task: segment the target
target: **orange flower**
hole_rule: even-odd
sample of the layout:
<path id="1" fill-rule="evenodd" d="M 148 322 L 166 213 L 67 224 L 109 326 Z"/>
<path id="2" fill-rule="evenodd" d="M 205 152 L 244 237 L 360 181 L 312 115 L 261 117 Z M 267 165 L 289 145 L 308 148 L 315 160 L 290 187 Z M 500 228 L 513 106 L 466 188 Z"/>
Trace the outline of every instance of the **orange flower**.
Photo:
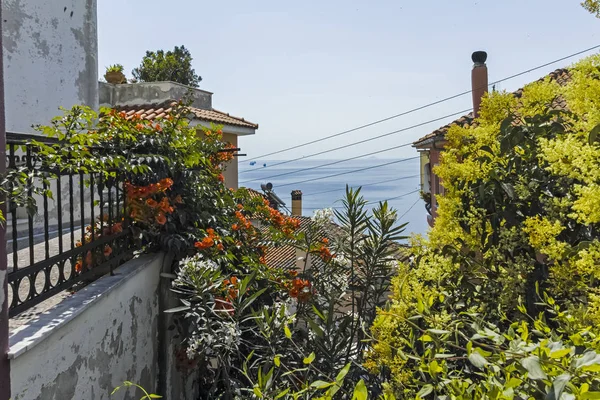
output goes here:
<path id="1" fill-rule="evenodd" d="M 241 204 L 237 204 L 237 208 L 238 210 L 242 210 L 243 209 L 243 205 Z"/>
<path id="2" fill-rule="evenodd" d="M 126 118 L 126 112 L 122 111 L 119 113 L 119 116 L 122 118 Z"/>
<path id="3" fill-rule="evenodd" d="M 199 249 L 205 249 L 213 246 L 214 245 L 214 241 L 213 239 L 209 237 L 205 237 L 201 242 L 197 242 L 195 243 L 195 247 Z"/>
<path id="4" fill-rule="evenodd" d="M 224 178 L 223 174 L 219 174 L 217 179 L 221 182 L 224 182 L 225 178 Z"/>
<path id="5" fill-rule="evenodd" d="M 162 126 L 161 128 L 160 124 L 156 124 L 155 127 L 155 128 L 158 132 L 162 132 Z"/>
<path id="6" fill-rule="evenodd" d="M 298 272 L 295 270 L 293 270 L 289 272 L 290 276 L 295 277 L 297 276 Z"/>
<path id="7" fill-rule="evenodd" d="M 161 211 L 163 211 L 165 213 L 169 213 L 173 212 L 173 208 L 170 205 L 167 197 L 165 197 L 161 200 L 160 205 Z"/>
<path id="8" fill-rule="evenodd" d="M 322 241 L 322 243 L 326 245 L 329 244 L 329 239 L 327 238 L 323 238 Z"/>
<path id="9" fill-rule="evenodd" d="M 234 285 L 237 285 L 238 281 L 238 278 L 235 276 L 234 275 L 231 279 L 231 283 Z"/>
<path id="10" fill-rule="evenodd" d="M 112 232 L 113 234 L 117 233 L 121 233 L 123 231 L 122 224 L 122 223 L 118 222 L 120 223 L 115 223 L 112 227 Z"/>
<path id="11" fill-rule="evenodd" d="M 83 262 L 79 261 L 75 264 L 75 271 L 79 273 L 80 272 L 82 271 L 83 267 L 82 263 Z"/>
<path id="12" fill-rule="evenodd" d="M 302 289 L 304 286 L 303 280 L 299 278 L 295 278 L 293 282 L 293 286 L 298 289 Z"/>
<path id="13" fill-rule="evenodd" d="M 109 257 L 112 253 L 113 252 L 112 248 L 108 245 L 107 244 L 104 248 L 103 253 L 105 257 Z"/>
<path id="14" fill-rule="evenodd" d="M 215 297 L 215 310 L 217 311 L 221 311 L 226 312 L 230 315 L 233 315 L 235 311 L 232 304 L 221 297 Z"/>
<path id="15" fill-rule="evenodd" d="M 238 224 L 233 224 L 232 226 L 232 230 L 236 231 L 240 229 L 239 228 Z"/>
<path id="16" fill-rule="evenodd" d="M 139 124 L 136 124 L 135 128 L 138 130 L 142 130 L 144 128 L 142 124 L 138 123 Z"/>
<path id="17" fill-rule="evenodd" d="M 165 224 L 167 220 L 165 215 L 161 212 L 155 217 L 156 222 L 161 225 L 163 225 Z"/>
<path id="18" fill-rule="evenodd" d="M 220 251 L 223 251 L 224 249 L 224 247 L 222 243 L 220 243 L 217 245 L 217 249 Z"/>
<path id="19" fill-rule="evenodd" d="M 289 291 L 289 295 L 293 298 L 294 298 L 298 297 L 299 292 L 298 289 L 294 288 Z"/>
<path id="20" fill-rule="evenodd" d="M 146 200 L 146 204 L 150 207 L 152 208 L 156 208 L 158 204 L 154 199 L 152 199 L 150 198 Z"/>
<path id="21" fill-rule="evenodd" d="M 206 231 L 208 235 L 208 236 L 213 237 L 215 236 L 215 232 L 214 229 L 210 228 L 206 229 Z"/>
<path id="22" fill-rule="evenodd" d="M 76 247 L 81 247 L 82 246 L 82 242 L 81 241 L 77 241 L 76 243 Z"/>
<path id="23" fill-rule="evenodd" d="M 228 290 L 228 295 L 229 299 L 233 300 L 233 299 L 237 298 L 238 294 L 237 290 L 232 288 Z"/>

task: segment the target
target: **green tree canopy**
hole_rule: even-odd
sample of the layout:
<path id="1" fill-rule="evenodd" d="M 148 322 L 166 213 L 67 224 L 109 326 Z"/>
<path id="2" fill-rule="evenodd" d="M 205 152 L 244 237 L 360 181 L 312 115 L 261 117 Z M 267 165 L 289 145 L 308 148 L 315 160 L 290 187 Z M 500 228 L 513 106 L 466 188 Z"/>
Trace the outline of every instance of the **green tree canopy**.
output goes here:
<path id="1" fill-rule="evenodd" d="M 598 0 L 584 0 L 581 4 L 583 7 L 598 18 L 600 18 L 600 1 Z"/>
<path id="2" fill-rule="evenodd" d="M 194 72 L 196 71 L 192 68 L 192 57 L 190 51 L 183 46 L 175 46 L 174 50 L 165 52 L 164 50 L 152 51 L 147 51 L 139 67 L 132 70 L 134 78 L 143 82 L 171 81 L 194 87 L 198 87 L 202 78 Z"/>

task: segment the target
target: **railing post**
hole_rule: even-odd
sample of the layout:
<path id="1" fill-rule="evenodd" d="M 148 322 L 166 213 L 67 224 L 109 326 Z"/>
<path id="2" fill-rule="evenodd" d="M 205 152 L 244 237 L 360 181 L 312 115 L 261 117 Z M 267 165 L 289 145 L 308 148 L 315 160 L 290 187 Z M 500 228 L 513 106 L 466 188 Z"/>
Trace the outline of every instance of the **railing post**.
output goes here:
<path id="1" fill-rule="evenodd" d="M 7 400 L 11 397 L 10 376 L 10 365 L 8 357 L 9 341 L 8 314 L 8 296 L 7 273 L 6 234 L 6 223 L 0 227 L 0 400 Z M 6 140 L 5 115 L 4 81 L 2 56 L 0 58 L 0 175 L 4 175 L 6 171 Z M 7 214 L 6 201 L 2 201 L 1 209 L 5 217 Z M 2 0 L 0 0 L 0 31 L 2 31 Z M 2 49 L 2 37 L 0 34 L 0 49 Z"/>

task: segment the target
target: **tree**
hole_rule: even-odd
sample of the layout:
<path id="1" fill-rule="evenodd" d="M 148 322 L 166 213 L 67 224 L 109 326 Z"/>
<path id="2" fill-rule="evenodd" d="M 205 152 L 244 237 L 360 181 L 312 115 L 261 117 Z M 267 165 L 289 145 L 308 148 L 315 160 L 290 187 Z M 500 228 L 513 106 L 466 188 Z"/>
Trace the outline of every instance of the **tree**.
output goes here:
<path id="1" fill-rule="evenodd" d="M 152 51 L 147 51 L 139 67 L 132 70 L 134 78 L 143 82 L 171 81 L 194 87 L 198 87 L 202 78 L 194 72 L 196 71 L 192 68 L 192 57 L 189 51 L 182 45 L 181 47 L 175 46 L 173 51 L 164 52 L 164 50 Z"/>
<path id="2" fill-rule="evenodd" d="M 448 131 L 442 159 L 435 171 L 444 183 L 444 195 L 438 197 L 438 218 L 427 239 L 415 239 L 411 250 L 413 265 L 402 266 L 393 284 L 392 301 L 373 324 L 374 346 L 368 366 L 375 370 L 391 372 L 390 389 L 400 398 L 498 399 L 511 398 L 600 398 L 600 335 L 600 95 L 600 56 L 594 55 L 569 69 L 570 81 L 563 85 L 548 78 L 526 86 L 517 99 L 513 94 L 494 92 L 484 99 L 477 123 L 469 127 L 454 126 Z M 560 101 L 568 111 L 555 108 Z"/>
<path id="3" fill-rule="evenodd" d="M 600 18 L 600 1 L 598 0 L 584 0 L 581 4 L 586 10 L 593 14 L 598 18 Z"/>

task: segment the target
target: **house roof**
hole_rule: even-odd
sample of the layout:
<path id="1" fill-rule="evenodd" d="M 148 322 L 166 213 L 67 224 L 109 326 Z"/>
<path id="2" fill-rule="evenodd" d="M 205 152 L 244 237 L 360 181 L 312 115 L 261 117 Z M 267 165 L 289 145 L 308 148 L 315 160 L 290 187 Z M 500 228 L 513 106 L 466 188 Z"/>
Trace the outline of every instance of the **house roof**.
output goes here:
<path id="1" fill-rule="evenodd" d="M 265 256 L 266 264 L 271 267 L 276 268 L 281 268 L 287 270 L 296 269 L 296 264 L 297 256 L 296 249 L 293 245 L 284 243 L 278 246 L 270 245 L 266 246 Z M 320 240 L 324 238 L 334 241 L 336 237 L 338 238 L 343 236 L 342 228 L 338 225 L 332 222 L 318 231 L 316 240 Z M 316 223 L 311 217 L 295 216 L 300 222 L 300 226 L 295 233 L 307 232 L 311 226 L 314 230 Z M 396 244 L 396 259 L 399 261 L 406 261 L 407 257 L 402 250 L 407 246 L 400 244 Z M 317 254 L 310 257 L 312 266 L 324 267 L 325 263 Z"/>
<path id="2" fill-rule="evenodd" d="M 419 147 L 424 146 L 436 141 L 442 140 L 448 131 L 452 126 L 466 127 L 475 126 L 473 112 L 470 113 L 459 118 L 422 137 L 413 143 L 413 147 Z M 570 70 L 566 68 L 562 68 L 554 71 L 537 81 L 541 81 L 550 78 L 551 81 L 555 81 L 560 85 L 566 85 L 571 79 L 571 74 Z M 552 105 L 553 109 L 562 110 L 566 109 L 566 103 L 564 99 L 558 98 Z M 521 88 L 512 93 L 515 97 L 520 98 L 523 92 L 523 88 Z"/>
<path id="3" fill-rule="evenodd" d="M 270 245 L 266 246 L 265 255 L 266 264 L 271 267 L 289 270 L 296 268 L 296 262 L 297 258 L 296 249 L 293 245 L 284 243 L 279 245 Z M 293 216 L 300 221 L 300 225 L 296 232 L 296 233 L 307 232 L 312 228 L 313 230 L 316 226 L 316 224 L 310 217 L 298 216 Z M 332 224 L 331 231 L 328 229 L 324 230 L 322 229 L 318 231 L 319 239 L 327 238 L 330 239 L 333 235 L 333 229 L 338 228 L 337 225 Z M 313 265 L 324 262 L 317 256 L 311 257 Z"/>
<path id="4" fill-rule="evenodd" d="M 255 129 L 258 129 L 258 124 L 253 123 L 242 118 L 233 116 L 229 114 L 213 109 L 208 110 L 189 106 L 186 108 L 192 113 L 194 118 L 203 121 Z M 172 100 L 156 104 L 147 104 L 120 106 L 116 106 L 115 109 L 126 113 L 126 118 L 130 119 L 137 114 L 143 119 L 152 120 L 163 117 L 172 110 L 176 103 Z"/>

